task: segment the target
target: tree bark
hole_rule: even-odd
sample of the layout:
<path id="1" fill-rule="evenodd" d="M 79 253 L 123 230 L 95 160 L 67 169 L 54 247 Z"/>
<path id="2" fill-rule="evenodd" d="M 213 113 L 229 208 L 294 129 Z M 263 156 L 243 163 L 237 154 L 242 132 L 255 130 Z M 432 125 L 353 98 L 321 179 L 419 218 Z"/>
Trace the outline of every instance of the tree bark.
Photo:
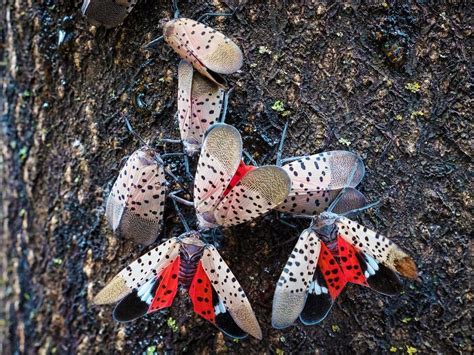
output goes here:
<path id="1" fill-rule="evenodd" d="M 281 331 L 271 328 L 271 303 L 275 284 L 299 232 L 307 227 L 307 222 L 292 220 L 298 230 L 280 223 L 274 212 L 249 224 L 226 230 L 218 248 L 246 291 L 263 328 L 264 340 L 231 341 L 193 313 L 184 293 L 172 308 L 123 325 L 112 321 L 112 308 L 92 306 L 92 296 L 126 265 L 145 250 L 112 234 L 104 218 L 105 200 L 124 158 L 140 145 L 125 129 L 122 116 L 128 115 L 140 135 L 155 144 L 159 137 L 179 137 L 175 120 L 178 58 L 164 43 L 151 53 L 141 47 L 160 33 L 164 20 L 173 17 L 170 1 L 140 1 L 121 26 L 110 30 L 90 26 L 81 15 L 80 4 L 72 2 L 1 0 L 2 38 L 0 72 L 2 77 L 1 160 L 1 230 L 0 353 L 222 352 L 243 353 L 319 352 L 336 353 L 363 352 L 472 352 L 469 234 L 472 222 L 472 198 L 468 173 L 472 167 L 472 135 L 469 67 L 472 51 L 467 42 L 472 33 L 469 23 L 473 8 L 463 1 L 361 1 L 265 2 L 243 1 L 233 17 L 209 18 L 208 23 L 239 42 L 246 61 L 241 71 L 228 77 L 233 87 L 227 120 L 242 132 L 245 148 L 261 164 L 273 162 L 284 121 L 291 120 L 284 156 L 293 156 L 335 149 L 348 149 L 363 155 L 368 171 L 361 188 L 370 200 L 381 199 L 382 205 L 359 216 L 363 223 L 396 241 L 415 258 L 420 270 L 420 282 L 405 282 L 405 293 L 392 299 L 352 285 L 343 292 L 328 318 L 320 326 L 306 327 L 300 325 Z M 235 1 L 201 3 L 179 2 L 182 16 L 196 18 L 207 12 L 228 11 Z M 171 205 L 167 205 L 164 239 L 182 232 Z M 180 158 L 169 161 L 175 174 L 184 174 Z M 178 151 L 181 147 L 167 144 L 162 151 Z M 192 224 L 193 211 L 185 211 Z"/>

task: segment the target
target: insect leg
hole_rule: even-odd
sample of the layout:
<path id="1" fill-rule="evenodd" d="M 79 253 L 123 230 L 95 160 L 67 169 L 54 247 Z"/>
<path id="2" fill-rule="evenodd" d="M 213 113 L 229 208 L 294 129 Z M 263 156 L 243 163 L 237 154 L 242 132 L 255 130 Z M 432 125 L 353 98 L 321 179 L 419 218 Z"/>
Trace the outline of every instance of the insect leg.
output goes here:
<path id="1" fill-rule="evenodd" d="M 188 155 L 184 146 L 183 147 L 183 158 L 184 162 L 185 172 L 190 181 L 193 181 L 194 177 L 191 173 L 190 170 L 189 159 Z"/>
<path id="2" fill-rule="evenodd" d="M 281 157 L 283 152 L 284 143 L 287 133 L 288 126 L 289 122 L 287 121 L 286 121 L 284 126 L 277 153 L 276 164 L 277 166 L 281 166 L 282 165 L 282 161 Z"/>
<path id="3" fill-rule="evenodd" d="M 181 189 L 170 193 L 167 195 L 173 200 L 179 202 L 184 205 L 189 206 L 194 206 L 194 203 L 178 196 L 176 195 L 184 190 Z"/>
<path id="4" fill-rule="evenodd" d="M 142 48 L 147 50 L 155 48 L 159 42 L 161 42 L 164 38 L 164 36 L 161 36 L 154 39 L 146 44 L 142 46 Z"/>
<path id="5" fill-rule="evenodd" d="M 232 87 L 226 92 L 224 94 L 223 106 L 222 111 L 220 122 L 223 123 L 225 122 L 226 114 L 227 114 L 228 100 L 229 96 L 232 92 L 234 89 L 234 87 Z"/>
<path id="6" fill-rule="evenodd" d="M 123 116 L 125 121 L 125 124 L 129 132 L 133 135 L 144 145 L 148 147 L 149 146 L 143 138 L 137 133 L 136 132 L 133 128 L 131 124 L 126 116 Z"/>
<path id="7" fill-rule="evenodd" d="M 184 217 L 176 201 L 177 200 L 172 199 L 173 204 L 177 214 L 186 231 L 186 232 L 190 232 L 190 230 L 189 226 Z"/>
<path id="8" fill-rule="evenodd" d="M 206 13 L 201 16 L 196 20 L 199 22 L 201 22 L 209 17 L 222 16 L 233 16 L 235 12 L 235 10 L 227 13 Z"/>
<path id="9" fill-rule="evenodd" d="M 180 17 L 180 13 L 177 3 L 178 1 L 177 0 L 173 0 L 172 7 L 172 8 L 174 15 L 174 19 L 178 19 Z"/>
<path id="10" fill-rule="evenodd" d="M 250 162 L 252 165 L 257 166 L 258 166 L 258 164 L 253 158 L 247 151 L 244 150 L 242 151 L 245 156 Z"/>

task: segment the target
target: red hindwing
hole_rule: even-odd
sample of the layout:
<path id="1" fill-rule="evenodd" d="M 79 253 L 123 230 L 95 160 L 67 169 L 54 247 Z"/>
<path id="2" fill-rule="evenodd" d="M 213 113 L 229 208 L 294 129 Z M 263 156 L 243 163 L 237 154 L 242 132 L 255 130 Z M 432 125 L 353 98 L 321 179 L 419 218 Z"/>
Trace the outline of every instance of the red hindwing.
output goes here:
<path id="1" fill-rule="evenodd" d="M 339 258 L 342 269 L 347 281 L 353 283 L 369 287 L 359 262 L 357 258 L 357 252 L 355 248 L 347 242 L 340 236 L 338 236 L 337 241 L 338 248 L 339 252 Z"/>
<path id="2" fill-rule="evenodd" d="M 207 320 L 214 324 L 215 324 L 215 314 L 213 305 L 212 292 L 212 286 L 208 277 L 203 268 L 201 261 L 199 261 L 197 269 L 189 290 L 189 294 L 193 304 L 193 308 L 195 312 Z"/>
<path id="3" fill-rule="evenodd" d="M 180 257 L 178 256 L 160 275 L 161 280 L 152 302 L 149 308 L 148 313 L 172 306 L 172 304 L 175 296 L 177 292 L 178 286 L 178 278 L 180 263 Z"/>
<path id="4" fill-rule="evenodd" d="M 223 195 L 224 196 L 226 196 L 233 187 L 237 185 L 240 180 L 249 172 L 255 169 L 256 169 L 256 167 L 251 165 L 247 165 L 242 161 L 241 161 L 237 170 L 230 182 Z"/>
<path id="5" fill-rule="evenodd" d="M 324 243 L 321 243 L 321 248 L 318 262 L 318 266 L 320 269 L 328 287 L 329 292 L 333 300 L 337 298 L 337 297 L 343 289 L 347 281 L 346 280 L 343 272 L 340 266 Z"/>

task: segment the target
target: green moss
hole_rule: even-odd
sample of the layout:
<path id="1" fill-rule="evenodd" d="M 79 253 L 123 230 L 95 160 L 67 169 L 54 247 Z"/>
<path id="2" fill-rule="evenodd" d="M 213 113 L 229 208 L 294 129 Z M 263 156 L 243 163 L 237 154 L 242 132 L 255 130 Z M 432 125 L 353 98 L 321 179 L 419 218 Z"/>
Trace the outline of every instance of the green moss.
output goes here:
<path id="1" fill-rule="evenodd" d="M 150 346 L 148 346 L 146 350 L 146 355 L 153 355 L 157 353 L 156 350 L 156 346 L 154 345 Z"/>
<path id="2" fill-rule="evenodd" d="M 413 83 L 408 83 L 405 85 L 405 89 L 413 93 L 418 93 L 420 90 L 421 89 L 421 85 L 420 84 L 416 82 L 411 82 Z"/>
<path id="3" fill-rule="evenodd" d="M 351 142 L 350 141 L 346 139 L 341 137 L 341 138 L 338 139 L 338 142 L 343 145 L 350 146 L 351 144 Z"/>
<path id="4" fill-rule="evenodd" d="M 279 100 L 275 101 L 271 108 L 273 110 L 277 112 L 284 112 L 285 110 L 285 108 L 283 102 Z"/>
<path id="5" fill-rule="evenodd" d="M 167 324 L 170 329 L 174 332 L 178 332 L 178 326 L 176 320 L 171 317 L 167 319 Z"/>

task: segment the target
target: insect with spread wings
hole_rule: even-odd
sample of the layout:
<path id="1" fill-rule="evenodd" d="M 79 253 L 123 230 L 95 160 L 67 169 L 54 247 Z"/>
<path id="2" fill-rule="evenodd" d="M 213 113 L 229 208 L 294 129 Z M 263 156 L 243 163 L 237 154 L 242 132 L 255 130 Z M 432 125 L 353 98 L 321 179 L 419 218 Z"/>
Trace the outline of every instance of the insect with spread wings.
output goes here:
<path id="1" fill-rule="evenodd" d="M 315 217 L 310 227 L 302 232 L 287 262 L 277 283 L 273 301 L 272 316 L 272 325 L 276 328 L 285 328 L 293 324 L 298 317 L 304 325 L 313 325 L 319 323 L 327 316 L 335 300 L 347 283 L 354 283 L 369 287 L 382 294 L 395 295 L 401 291 L 402 286 L 397 274 L 413 279 L 417 277 L 416 265 L 412 258 L 394 243 L 387 238 L 345 217 L 369 207 L 360 207 L 365 200 L 357 196 L 354 200 L 351 189 L 349 197 L 345 196 L 345 189 L 343 189 L 326 211 Z M 350 180 L 357 168 L 348 176 Z"/>
<path id="2" fill-rule="evenodd" d="M 206 135 L 197 168 L 194 187 L 194 203 L 199 225 L 199 231 L 189 230 L 178 238 L 173 238 L 148 252 L 119 273 L 94 299 L 95 304 L 118 303 L 114 310 L 114 318 L 119 321 L 129 321 L 144 315 L 172 305 L 179 285 L 188 290 L 195 312 L 212 323 L 230 337 L 240 338 L 249 334 L 261 340 L 261 331 L 249 302 L 242 288 L 214 246 L 204 242 L 200 231 L 221 226 L 233 226 L 253 219 L 267 212 L 281 203 L 288 195 L 291 183 L 287 174 L 282 168 L 274 166 L 264 166 L 236 175 L 242 160 L 242 141 L 239 133 L 234 127 L 224 124 L 217 124 L 212 126 Z"/>

